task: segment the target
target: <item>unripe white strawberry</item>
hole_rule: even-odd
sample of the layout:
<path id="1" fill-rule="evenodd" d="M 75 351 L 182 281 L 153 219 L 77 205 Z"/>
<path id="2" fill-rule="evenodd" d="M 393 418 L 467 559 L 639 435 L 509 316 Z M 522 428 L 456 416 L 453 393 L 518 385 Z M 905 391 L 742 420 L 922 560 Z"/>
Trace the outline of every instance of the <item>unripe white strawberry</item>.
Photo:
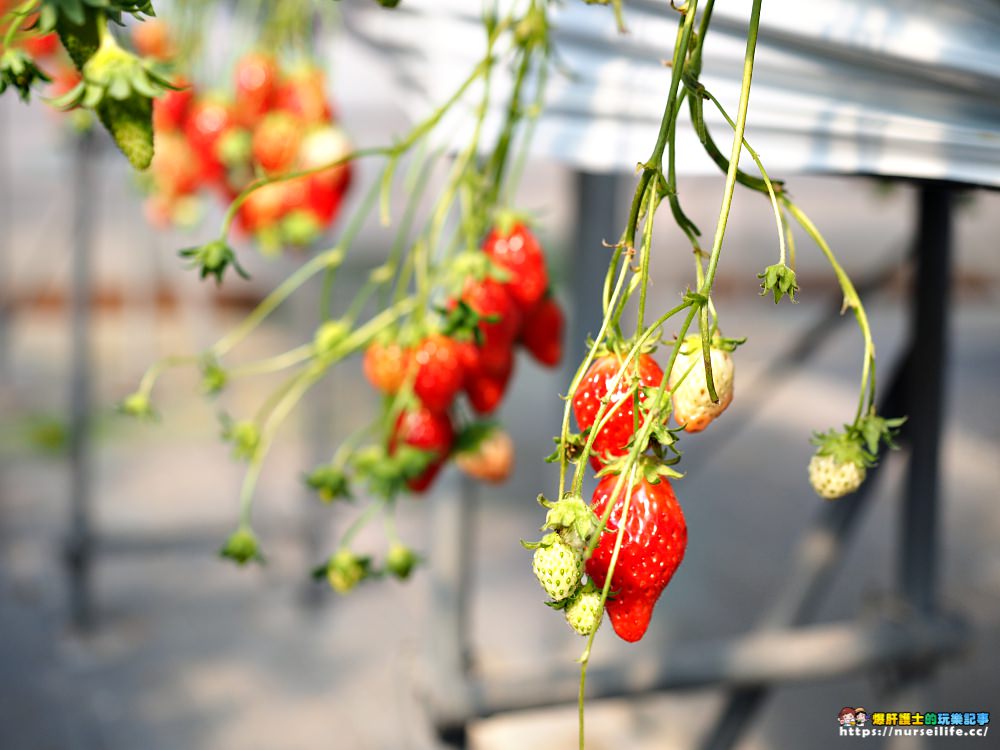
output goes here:
<path id="1" fill-rule="evenodd" d="M 719 399 L 718 404 L 712 401 L 709 393 L 702 355 L 701 336 L 691 335 L 684 340 L 668 379 L 673 402 L 673 415 L 677 425 L 684 425 L 685 430 L 692 433 L 703 430 L 728 407 L 733 398 L 734 382 L 734 362 L 730 352 L 713 344 L 710 354 L 715 388 Z"/>
<path id="2" fill-rule="evenodd" d="M 811 440 L 817 447 L 816 453 L 809 462 L 808 473 L 810 484 L 820 497 L 833 500 L 856 491 L 864 481 L 868 467 L 874 465 L 875 457 L 873 451 L 877 450 L 879 442 L 883 441 L 890 445 L 895 423 L 901 420 L 884 420 L 871 415 L 852 425 L 846 426 L 844 431 L 833 430 L 815 435 Z M 864 435 L 870 432 L 869 439 Z"/>
<path id="3" fill-rule="evenodd" d="M 810 484 L 818 495 L 826 499 L 836 499 L 856 491 L 864 481 L 866 474 L 866 469 L 863 465 L 851 460 L 840 462 L 834 455 L 824 455 L 816 454 L 811 459 L 808 466 L 808 472 Z"/>
<path id="4" fill-rule="evenodd" d="M 603 610 L 600 603 L 601 595 L 592 584 L 588 584 L 570 599 L 564 610 L 564 614 L 567 622 L 573 630 L 582 636 L 591 636 L 599 627 L 603 617 Z"/>
<path id="5" fill-rule="evenodd" d="M 553 601 L 562 601 L 573 595 L 579 587 L 584 567 L 583 555 L 560 538 L 558 534 L 552 533 L 546 535 L 535 547 L 533 558 L 533 571 L 543 588 Z"/>

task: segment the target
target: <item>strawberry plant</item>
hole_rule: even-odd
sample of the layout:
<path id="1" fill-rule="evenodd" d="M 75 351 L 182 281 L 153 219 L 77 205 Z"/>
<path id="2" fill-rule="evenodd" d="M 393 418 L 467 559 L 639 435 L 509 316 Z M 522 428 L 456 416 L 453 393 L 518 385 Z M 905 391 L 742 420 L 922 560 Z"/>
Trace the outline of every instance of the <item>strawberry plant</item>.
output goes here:
<path id="1" fill-rule="evenodd" d="M 155 416 L 152 394 L 157 379 L 172 366 L 199 366 L 209 396 L 259 374 L 288 373 L 285 380 L 251 417 L 223 417 L 223 436 L 247 467 L 240 495 L 240 521 L 221 553 L 241 564 L 262 560 L 264 543 L 253 530 L 252 507 L 257 479 L 288 415 L 334 366 L 352 356 L 362 357 L 365 375 L 382 400 L 375 419 L 344 441 L 305 481 L 325 503 L 358 502 L 366 505 L 316 574 L 342 593 L 383 574 L 406 579 L 420 560 L 397 536 L 392 519 L 400 494 L 426 492 L 452 458 L 471 477 L 500 482 L 513 468 L 513 442 L 495 423 L 482 421 L 502 404 L 521 346 L 538 362 L 554 368 L 562 358 L 564 317 L 551 288 L 549 269 L 537 228 L 511 205 L 535 117 L 543 110 L 545 84 L 557 58 L 550 35 L 550 1 L 530 0 L 483 14 L 483 55 L 446 100 L 391 145 L 354 149 L 339 128 L 316 65 L 286 67 L 279 53 L 288 40 L 308 38 L 312 5 L 304 0 L 253 6 L 265 22 L 257 48 L 238 57 L 229 95 L 205 92 L 194 80 L 194 70 L 164 71 L 163 57 L 196 58 L 200 12 L 213 4 L 184 3 L 175 43 L 166 26 L 145 27 L 134 39 L 144 58 L 125 50 L 108 30 L 126 15 L 150 15 L 149 3 L 106 0 L 29 0 L 6 12 L 0 90 L 13 87 L 25 98 L 50 76 L 36 63 L 56 32 L 80 77 L 58 102 L 94 110 L 134 166 L 149 170 L 150 213 L 164 222 L 181 222 L 192 197 L 207 187 L 229 204 L 217 236 L 180 254 L 203 278 L 245 275 L 232 235 L 248 232 L 265 248 L 315 244 L 337 215 L 356 160 L 379 160 L 380 175 L 331 246 L 307 259 L 240 324 L 201 354 L 167 358 L 151 367 L 121 409 L 141 418 Z M 751 282 L 776 303 L 797 301 L 795 229 L 807 234 L 828 262 L 863 338 L 858 406 L 843 427 L 815 434 L 817 450 L 805 473 L 817 494 L 831 500 L 856 490 L 903 422 L 876 413 L 875 347 L 865 309 L 853 284 L 820 232 L 780 180 L 772 180 L 745 135 L 762 0 L 753 0 L 748 25 L 740 96 L 734 118 L 700 80 L 704 46 L 710 42 L 714 0 L 669 4 L 678 21 L 661 121 L 649 158 L 639 163 L 637 182 L 621 235 L 613 245 L 601 299 L 602 321 L 569 384 L 552 462 L 560 469 L 539 542 L 526 542 L 539 583 L 573 630 L 587 639 L 581 661 L 580 742 L 583 747 L 583 702 L 590 651 L 606 610 L 615 634 L 630 643 L 643 638 L 660 598 L 682 562 L 688 541 L 684 516 L 681 441 L 717 424 L 734 398 L 739 338 L 726 338 L 713 294 L 737 183 L 766 197 L 774 217 L 778 257 Z M 716 225 L 706 238 L 685 211 L 677 183 L 677 133 L 685 106 L 698 140 L 726 177 Z M 324 293 L 313 330 L 298 347 L 249 364 L 230 365 L 232 352 L 309 280 L 322 276 Z M 655 309 L 649 294 L 655 220 L 665 202 L 693 261 L 692 281 L 669 309 Z M 406 196 L 387 259 L 374 267 L 353 299 L 338 293 L 338 274 L 369 214 L 391 223 L 393 186 L 403 182 Z M 471 111 L 472 126 L 449 162 L 435 149 L 445 121 Z M 380 514 L 386 519 L 387 545 L 381 558 L 353 549 L 356 533 Z M 513 75 L 498 129 L 485 128 L 498 76 Z M 704 117 L 705 106 L 717 108 L 733 132 L 728 154 L 719 146 Z M 416 223 L 429 178 L 438 170 L 445 175 L 422 224 Z M 620 0 L 586 0 L 587 4 L 611 6 L 619 29 L 627 22 Z M 590 469 L 598 483 L 588 504 L 582 486 Z M 750 155 L 760 176 L 739 169 L 742 154 Z"/>

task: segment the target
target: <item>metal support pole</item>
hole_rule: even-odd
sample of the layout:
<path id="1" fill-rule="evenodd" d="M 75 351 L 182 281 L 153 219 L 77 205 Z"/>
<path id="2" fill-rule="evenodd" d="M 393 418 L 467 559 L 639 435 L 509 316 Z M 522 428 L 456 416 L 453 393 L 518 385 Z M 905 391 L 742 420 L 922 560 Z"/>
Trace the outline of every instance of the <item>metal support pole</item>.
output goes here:
<path id="1" fill-rule="evenodd" d="M 464 718 L 472 714 L 465 711 L 454 712 L 451 708 L 457 704 L 465 705 L 469 697 L 467 689 L 471 656 L 468 635 L 470 576 L 473 541 L 473 512 L 478 500 L 478 488 L 473 480 L 462 475 L 458 486 L 436 491 L 431 503 L 432 545 L 430 551 L 430 604 L 428 628 L 429 655 L 425 689 L 431 713 L 441 741 L 447 747 L 459 749 L 466 747 L 467 733 Z M 457 713 L 462 717 L 457 722 L 450 719 Z"/>
<path id="2" fill-rule="evenodd" d="M 73 200 L 71 294 L 69 310 L 71 344 L 69 445 L 70 477 L 70 526 L 65 548 L 65 558 L 69 583 L 70 606 L 72 622 L 77 629 L 84 631 L 93 628 L 94 616 L 91 589 L 91 572 L 93 549 L 90 513 L 90 388 L 91 372 L 90 343 L 90 319 L 91 263 L 94 228 L 93 220 L 96 194 L 93 176 L 96 141 L 91 131 L 84 131 L 75 142 L 73 164 Z"/>
<path id="3" fill-rule="evenodd" d="M 943 408 L 947 317 L 949 297 L 949 262 L 952 222 L 953 192 L 948 185 L 937 183 L 922 184 L 919 193 L 919 223 L 915 246 L 916 270 L 913 293 L 912 330 L 913 354 L 912 362 L 914 377 L 910 379 L 908 396 L 911 409 L 907 431 L 910 454 L 905 495 L 901 510 L 901 547 L 899 575 L 900 587 L 905 600 L 919 613 L 932 613 L 935 608 L 937 570 L 938 522 L 938 499 L 940 483 L 940 440 Z"/>
<path id="4" fill-rule="evenodd" d="M 572 363 L 582 362 L 587 353 L 586 338 L 597 334 L 602 324 L 601 306 L 592 304 L 603 297 L 603 286 L 611 251 L 600 244 L 601 239 L 611 242 L 618 240 L 616 225 L 616 193 L 617 179 L 614 174 L 597 174 L 577 172 L 575 176 L 576 198 L 576 226 L 569 255 L 573 259 L 569 275 L 571 286 L 572 326 L 567 362 Z"/>

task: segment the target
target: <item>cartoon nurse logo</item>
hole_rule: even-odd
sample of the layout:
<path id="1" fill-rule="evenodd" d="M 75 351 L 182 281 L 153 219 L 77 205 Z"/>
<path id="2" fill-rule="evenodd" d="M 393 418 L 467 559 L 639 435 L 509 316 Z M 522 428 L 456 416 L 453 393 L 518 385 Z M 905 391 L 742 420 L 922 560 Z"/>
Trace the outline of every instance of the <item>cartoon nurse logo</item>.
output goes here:
<path id="1" fill-rule="evenodd" d="M 838 714 L 838 721 L 841 726 L 855 726 L 856 722 L 856 718 L 855 709 L 851 707 L 843 707 Z"/>

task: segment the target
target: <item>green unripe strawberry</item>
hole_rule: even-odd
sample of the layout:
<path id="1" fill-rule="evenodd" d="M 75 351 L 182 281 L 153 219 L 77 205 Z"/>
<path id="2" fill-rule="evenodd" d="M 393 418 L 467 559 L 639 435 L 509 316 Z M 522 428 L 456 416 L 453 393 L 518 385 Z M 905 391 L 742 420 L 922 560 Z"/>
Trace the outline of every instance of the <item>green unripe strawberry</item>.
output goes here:
<path id="1" fill-rule="evenodd" d="M 603 609 L 600 602 L 601 594 L 591 582 L 590 582 L 570 599 L 564 610 L 564 614 L 567 622 L 573 630 L 582 636 L 591 636 L 599 627 L 603 618 Z"/>
<path id="2" fill-rule="evenodd" d="M 558 602 L 569 598 L 578 589 L 583 572 L 584 562 L 582 554 L 553 533 L 545 536 L 537 545 L 525 545 L 535 547 L 533 559 L 533 570 L 537 579 L 551 599 Z"/>
<path id="3" fill-rule="evenodd" d="M 121 101 L 111 98 L 107 98 L 95 107 L 101 121 L 112 136 L 116 144 L 134 168 L 141 171 L 150 166 L 154 153 L 152 114 L 152 100 L 147 97 L 135 93 Z"/>

